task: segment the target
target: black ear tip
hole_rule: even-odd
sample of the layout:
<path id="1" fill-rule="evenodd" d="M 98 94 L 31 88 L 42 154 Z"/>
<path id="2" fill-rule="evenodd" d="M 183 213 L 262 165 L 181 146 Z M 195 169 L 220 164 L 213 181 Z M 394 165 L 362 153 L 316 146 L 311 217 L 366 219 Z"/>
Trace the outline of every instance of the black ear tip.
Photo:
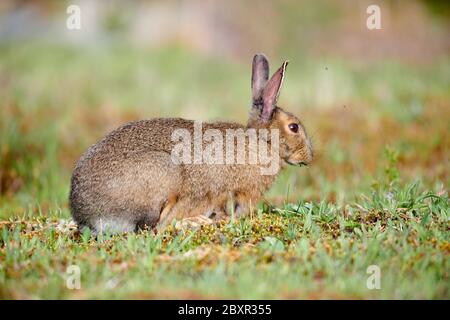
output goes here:
<path id="1" fill-rule="evenodd" d="M 253 59 L 255 61 L 267 61 L 267 60 L 266 56 L 262 53 L 256 53 Z"/>

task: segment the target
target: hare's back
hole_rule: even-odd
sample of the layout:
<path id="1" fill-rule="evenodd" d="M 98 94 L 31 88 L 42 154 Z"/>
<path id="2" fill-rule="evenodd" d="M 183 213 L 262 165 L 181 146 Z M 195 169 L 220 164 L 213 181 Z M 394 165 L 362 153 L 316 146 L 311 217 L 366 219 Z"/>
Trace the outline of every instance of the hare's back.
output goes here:
<path id="1" fill-rule="evenodd" d="M 158 119 L 142 120 L 128 123 L 111 132 L 87 151 L 87 155 L 94 153 L 103 153 L 120 157 L 132 153 L 139 153 L 148 150 L 154 150 L 170 152 L 172 148 L 171 136 L 174 129 L 181 128 L 190 129 L 193 125 L 193 121 L 176 118 L 156 118 Z"/>

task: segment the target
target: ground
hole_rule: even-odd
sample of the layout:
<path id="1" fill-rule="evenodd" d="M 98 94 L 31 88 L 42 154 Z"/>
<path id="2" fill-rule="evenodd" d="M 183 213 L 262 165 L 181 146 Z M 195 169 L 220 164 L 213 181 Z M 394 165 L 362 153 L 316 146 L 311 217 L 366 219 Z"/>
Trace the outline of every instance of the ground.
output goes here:
<path id="1" fill-rule="evenodd" d="M 45 215 L 2 222 L 1 228 L 2 286 L 0 293 L 4 298 L 234 298 L 291 298 L 368 298 L 413 299 L 448 298 L 449 281 L 448 195 L 418 192 L 418 185 L 411 185 L 406 188 L 374 191 L 370 197 L 363 197 L 360 202 L 341 208 L 325 202 L 301 202 L 277 208 L 265 208 L 252 217 L 189 228 L 177 229 L 173 224 L 156 235 L 151 231 L 131 234 L 93 238 L 87 233 L 79 235 L 74 225 L 58 218 L 58 212 L 52 219 Z M 69 289 L 73 273 L 72 264 L 80 269 L 80 289 Z M 372 271 L 368 267 L 373 265 L 380 270 L 380 287 L 370 287 Z"/>

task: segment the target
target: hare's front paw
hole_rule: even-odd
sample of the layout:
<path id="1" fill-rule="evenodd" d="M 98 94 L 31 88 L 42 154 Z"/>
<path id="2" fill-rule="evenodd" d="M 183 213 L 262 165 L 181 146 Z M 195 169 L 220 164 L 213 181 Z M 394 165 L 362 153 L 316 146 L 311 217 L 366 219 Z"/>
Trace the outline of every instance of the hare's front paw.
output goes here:
<path id="1" fill-rule="evenodd" d="M 207 225 L 212 224 L 215 222 L 213 220 L 209 218 L 202 215 L 198 216 L 190 217 L 184 219 L 180 221 L 177 221 L 175 227 L 180 229 L 191 228 L 196 228 L 202 225 Z"/>

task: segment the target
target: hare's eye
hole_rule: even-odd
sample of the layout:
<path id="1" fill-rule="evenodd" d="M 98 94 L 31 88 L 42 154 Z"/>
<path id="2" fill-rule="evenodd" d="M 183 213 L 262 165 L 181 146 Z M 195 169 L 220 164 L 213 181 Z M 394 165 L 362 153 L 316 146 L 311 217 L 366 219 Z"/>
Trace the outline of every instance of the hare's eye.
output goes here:
<path id="1" fill-rule="evenodd" d="M 288 125 L 289 128 L 292 132 L 297 133 L 299 128 L 298 125 L 299 124 L 293 123 L 292 123 Z"/>

